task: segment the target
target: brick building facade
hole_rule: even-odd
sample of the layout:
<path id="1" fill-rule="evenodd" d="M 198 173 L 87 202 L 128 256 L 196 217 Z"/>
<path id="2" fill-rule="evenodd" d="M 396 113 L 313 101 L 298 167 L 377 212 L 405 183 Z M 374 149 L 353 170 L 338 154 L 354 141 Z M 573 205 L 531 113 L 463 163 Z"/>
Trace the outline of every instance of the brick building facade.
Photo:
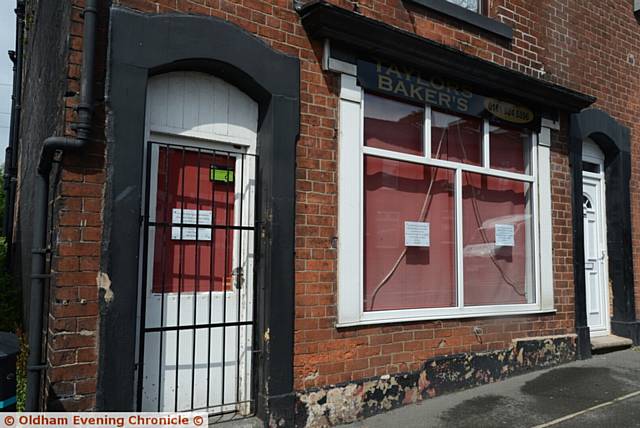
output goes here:
<path id="1" fill-rule="evenodd" d="M 583 227 L 583 167 L 607 183 L 600 191 L 605 238 L 600 236 L 599 258 L 603 331 L 640 341 L 640 284 L 632 266 L 639 266 L 639 198 L 635 115 L 639 113 L 636 57 L 640 55 L 638 22 L 628 1 L 607 2 L 486 0 L 475 11 L 443 0 L 292 1 L 288 0 L 69 0 L 58 2 L 26 1 L 20 130 L 13 146 L 15 177 L 12 235 L 13 265 L 22 282 L 29 305 L 30 341 L 44 343 L 33 369 L 41 383 L 30 384 L 36 407 L 54 410 L 187 410 L 206 407 L 213 413 L 253 414 L 274 426 L 327 426 L 349 421 L 460 388 L 498 380 L 512 374 L 589 356 L 594 299 Z M 388 278 L 368 266 L 393 262 L 382 247 L 368 247 L 357 240 L 388 239 L 366 225 L 381 221 L 362 213 L 377 194 L 367 187 L 363 160 L 388 157 L 379 173 L 414 181 L 418 176 L 390 165 L 425 161 L 424 176 L 447 182 L 430 200 L 440 211 L 440 224 L 426 214 L 416 223 L 430 225 L 431 243 L 406 246 Z M 447 159 L 440 154 L 438 117 L 460 113 L 447 99 L 461 95 L 485 104 L 467 123 L 479 123 L 479 163 L 447 146 Z M 383 109 L 395 102 L 415 109 L 422 134 L 417 154 L 372 141 L 398 124 Z M 526 137 L 522 170 L 507 157 L 504 169 L 488 161 L 502 158 L 488 146 L 499 129 Z M 498 208 L 487 205 L 496 196 L 476 197 L 473 175 L 497 177 L 513 196 Z M 508 256 L 496 251 L 466 255 L 499 237 L 480 231 L 518 215 L 506 233 Z M 32 242 L 37 220 L 47 225 L 44 271 L 33 271 Z M 451 279 L 447 297 L 441 289 L 412 289 L 411 281 L 389 282 L 397 270 L 407 277 Z M 82 123 L 82 68 L 87 59 L 93 60 L 91 115 Z M 480 207 L 494 217 L 490 226 L 478 220 L 479 239 L 468 235 L 465 213 Z M 604 155 L 599 171 L 583 166 L 583 143 L 591 139 Z M 37 170 L 47 178 L 47 212 L 43 221 L 34 198 Z M 194 183 L 212 183 L 212 195 L 195 188 L 195 202 L 185 203 L 190 168 L 196 168 Z M 86 56 L 86 15 L 96 16 L 94 55 Z M 206 386 L 197 386 L 195 366 L 208 352 Z M 43 152 L 43 141 L 52 135 L 67 136 L 67 142 Z M 201 257 L 210 257 L 209 286 L 201 286 Z M 191 394 L 183 397 L 183 372 L 169 366 L 187 364 Z M 179 309 L 192 294 L 193 318 L 183 323 Z M 42 323 L 33 325 L 39 295 L 44 303 Z M 223 319 L 216 321 L 214 294 L 221 294 Z M 78 138 L 78 123 L 90 124 L 90 137 Z M 206 404 L 193 404 L 199 387 L 206 391 Z M 215 199 L 216 188 L 231 194 L 232 202 Z M 482 269 L 494 265 L 503 279 L 497 280 Z M 209 319 L 196 316 L 202 297 Z M 522 277 L 522 291 L 512 284 L 508 276 Z M 452 239 L 440 239 L 450 219 Z M 147 358 L 160 353 L 158 372 Z M 387 284 L 409 290 L 396 297 Z M 212 371 L 211 360 L 232 370 Z M 150 305 L 160 303 L 160 325 Z M 165 320 L 177 306 L 177 324 Z M 162 162 L 177 171 L 175 184 Z M 175 237 L 160 235 L 169 222 Z M 378 294 L 386 310 L 373 310 Z M 214 341 L 221 340 L 223 357 L 217 356 Z M 185 250 L 197 260 L 191 272 Z M 41 168 L 47 152 L 52 171 Z M 368 114 L 366 108 L 376 103 L 384 107 Z M 221 402 L 211 391 L 221 383 Z M 473 256 L 485 260 L 472 271 Z M 171 222 L 159 207 L 172 208 Z M 388 121 L 374 131 L 374 119 Z M 417 189 L 402 192 L 406 202 Z M 217 100 L 208 107 L 207 90 Z M 227 319 L 228 305 L 239 309 Z M 430 270 L 429 256 L 439 264 Z"/>

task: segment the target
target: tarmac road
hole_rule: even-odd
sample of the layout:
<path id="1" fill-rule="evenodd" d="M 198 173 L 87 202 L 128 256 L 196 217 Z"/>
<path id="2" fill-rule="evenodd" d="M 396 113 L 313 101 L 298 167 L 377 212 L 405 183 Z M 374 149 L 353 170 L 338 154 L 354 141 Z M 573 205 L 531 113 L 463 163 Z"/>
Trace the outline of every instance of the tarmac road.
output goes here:
<path id="1" fill-rule="evenodd" d="M 530 428 L 585 428 L 598 427 L 615 428 L 640 427 L 640 348 L 636 348 L 602 355 L 595 355 L 591 360 L 579 361 L 548 369 L 514 377 L 504 381 L 434 398 L 415 405 L 407 406 L 342 427 L 365 428 L 490 428 L 497 427 Z"/>

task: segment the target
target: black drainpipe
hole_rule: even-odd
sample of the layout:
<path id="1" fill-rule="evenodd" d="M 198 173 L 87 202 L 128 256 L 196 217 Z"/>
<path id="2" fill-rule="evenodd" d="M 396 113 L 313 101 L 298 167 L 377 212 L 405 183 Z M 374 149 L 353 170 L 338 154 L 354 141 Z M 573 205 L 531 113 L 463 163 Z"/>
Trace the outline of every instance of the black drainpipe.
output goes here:
<path id="1" fill-rule="evenodd" d="M 46 235 L 49 194 L 49 176 L 52 166 L 53 158 L 56 152 L 79 151 L 89 142 L 93 112 L 93 95 L 95 46 L 97 11 L 97 0 L 87 0 L 83 14 L 84 19 L 82 65 L 80 88 L 80 101 L 76 108 L 77 112 L 77 120 L 74 126 L 76 138 L 59 137 L 55 136 L 45 139 L 39 161 L 34 192 L 34 205 L 32 265 L 29 318 L 29 348 L 26 411 L 39 411 L 39 404 L 41 374 L 45 366 L 42 359 L 43 301 L 46 280 L 51 276 L 46 271 L 46 256 L 48 252 Z"/>
<path id="2" fill-rule="evenodd" d="M 13 83 L 11 116 L 9 138 L 9 142 L 5 152 L 4 182 L 5 198 L 6 196 L 3 230 L 7 245 L 7 268 L 11 263 L 13 235 L 13 220 L 16 192 L 17 157 L 18 151 L 21 110 L 22 75 L 23 53 L 23 40 L 25 5 L 24 0 L 18 0 L 15 9 L 16 18 L 15 51 L 9 51 L 9 55 L 13 63 Z"/>

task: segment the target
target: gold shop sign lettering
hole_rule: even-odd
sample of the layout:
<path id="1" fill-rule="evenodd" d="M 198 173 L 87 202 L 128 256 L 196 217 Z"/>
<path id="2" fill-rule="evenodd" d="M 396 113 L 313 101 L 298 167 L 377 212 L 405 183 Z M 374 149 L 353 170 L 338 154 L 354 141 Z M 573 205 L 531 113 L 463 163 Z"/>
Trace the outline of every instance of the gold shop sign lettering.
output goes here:
<path id="1" fill-rule="evenodd" d="M 360 85 L 366 89 L 419 103 L 425 103 L 438 108 L 449 111 L 477 117 L 487 118 L 495 122 L 530 128 L 538 129 L 540 121 L 539 116 L 529 108 L 494 98 L 476 94 L 466 87 L 437 76 L 427 76 L 410 67 L 384 63 L 358 60 L 358 80 Z"/>

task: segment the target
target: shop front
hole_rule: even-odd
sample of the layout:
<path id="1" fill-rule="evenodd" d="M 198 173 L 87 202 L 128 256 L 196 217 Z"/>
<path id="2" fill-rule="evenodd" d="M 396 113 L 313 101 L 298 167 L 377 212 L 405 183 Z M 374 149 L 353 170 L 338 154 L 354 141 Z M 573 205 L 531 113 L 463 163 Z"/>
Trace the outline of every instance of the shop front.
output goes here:
<path id="1" fill-rule="evenodd" d="M 621 269 L 623 264 L 607 258 L 604 204 L 604 157 L 587 157 L 601 169 L 590 173 L 576 161 L 576 148 L 566 137 L 579 112 L 594 102 L 594 98 L 463 53 L 323 2 L 307 6 L 299 12 L 309 36 L 323 41 L 323 68 L 336 76 L 339 86 L 337 160 L 338 208 L 337 235 L 337 306 L 334 339 L 362 346 L 344 362 L 345 370 L 356 367 L 346 376 L 326 376 L 328 384 L 298 391 L 297 424 L 318 425 L 348 421 L 447 392 L 501 379 L 521 372 L 590 356 L 592 337 L 611 334 L 606 269 Z M 600 211 L 597 227 L 590 227 L 592 208 L 581 210 L 588 193 L 596 193 Z M 306 356 L 298 356 L 301 377 L 310 371 Z M 633 288 L 627 279 L 612 289 Z M 593 191 L 589 184 L 602 177 Z M 630 254 L 630 246 L 622 246 L 622 252 Z M 357 366 L 366 355 L 368 363 Z M 588 267 L 598 274 L 589 276 Z"/>
<path id="2" fill-rule="evenodd" d="M 47 324 L 32 323 L 36 334 L 45 329 L 50 340 L 34 380 L 46 386 L 32 394 L 35 411 L 40 396 L 50 408 L 109 411 L 208 412 L 212 423 L 256 416 L 270 426 L 325 427 L 349 422 L 436 396 L 590 356 L 593 341 L 614 335 L 639 344 L 640 327 L 636 316 L 632 244 L 631 132 L 604 109 L 574 75 L 563 77 L 546 39 L 530 36 L 546 21 L 509 21 L 513 14 L 534 15 L 533 11 L 486 2 L 466 2 L 467 8 L 446 0 L 347 2 L 164 2 L 123 0 L 101 5 L 96 28 L 87 27 L 86 50 L 97 37 L 96 67 L 83 60 L 84 86 L 105 89 L 80 104 L 86 112 L 96 103 L 95 114 L 77 123 L 62 114 L 60 129 L 78 129 L 89 146 L 63 145 L 67 158 L 48 153 L 61 171 L 51 190 L 51 232 L 34 255 L 52 262 L 32 279 L 39 285 L 50 278 L 50 301 L 43 314 Z M 29 204 L 22 203 L 21 224 L 28 223 Z M 68 17 L 83 26 L 78 5 Z M 70 45 L 69 61 L 78 61 L 76 49 Z"/>
<path id="3" fill-rule="evenodd" d="M 118 145 L 110 152 L 116 172 L 134 160 L 144 166 L 140 191 L 142 226 L 132 224 L 132 235 L 114 234 L 110 246 L 140 243 L 140 264 L 122 254 L 112 254 L 111 280 L 141 279 L 139 290 L 129 290 L 139 309 L 122 301 L 105 302 L 101 346 L 126 346 L 133 356 L 125 368 L 136 381 L 131 395 L 101 395 L 104 407 L 185 411 L 204 408 L 220 418 L 257 415 L 304 427 L 345 422 L 454 390 L 493 381 L 517 373 L 589 356 L 589 325 L 573 315 L 591 298 L 567 274 L 574 244 L 572 208 L 570 149 L 563 137 L 569 115 L 588 106 L 593 98 L 453 50 L 321 1 L 298 10 L 308 35 L 321 42 L 323 73 L 337 85 L 335 161 L 320 163 L 319 176 L 335 174 L 337 212 L 318 220 L 336 222 L 335 234 L 317 244 L 326 264 L 335 252 L 335 292 L 322 304 L 318 299 L 306 313 L 304 282 L 292 255 L 294 214 L 293 147 L 297 76 L 293 59 L 279 56 L 227 23 L 188 17 L 143 16 L 113 9 L 112 49 L 113 138 L 120 142 L 138 135 L 141 141 Z M 190 41 L 211 34 L 225 34 L 291 74 L 288 87 L 280 74 L 259 74 L 255 59 L 223 46 L 216 50 Z M 109 392 L 124 387 L 123 381 L 105 375 L 123 363 L 104 357 L 100 389 Z M 121 173 L 110 182 L 115 196 L 139 180 L 139 176 Z M 113 336 L 114 326 L 137 320 L 136 334 Z M 113 199 L 112 222 L 122 218 L 127 201 Z M 304 231 L 296 230 L 296 255 L 303 254 Z M 320 339 L 300 325 L 325 325 Z M 312 312 L 336 315 L 316 321 Z M 147 88 L 132 98 L 129 88 Z M 172 35 L 166 40 L 148 36 L 155 33 Z M 307 212 L 298 204 L 296 222 Z M 173 32 L 182 21 L 189 32 Z"/>
<path id="4" fill-rule="evenodd" d="M 541 117 L 527 107 L 474 93 L 468 88 L 439 76 L 426 76 L 405 66 L 358 61 L 356 77 L 342 76 L 343 92 L 351 90 L 353 96 L 341 106 L 341 126 L 351 127 L 360 122 L 351 139 L 345 133 L 340 141 L 339 188 L 360 188 L 360 198 L 341 192 L 340 206 L 350 204 L 349 210 L 340 209 L 339 238 L 339 326 L 412 320 L 457 318 L 519 313 L 537 313 L 552 310 L 553 292 L 549 278 L 539 280 L 541 264 L 550 262 L 551 256 L 540 252 L 540 228 L 549 232 L 550 213 L 541 213 L 539 207 L 538 131 Z M 350 252 L 342 244 L 355 247 Z"/>

